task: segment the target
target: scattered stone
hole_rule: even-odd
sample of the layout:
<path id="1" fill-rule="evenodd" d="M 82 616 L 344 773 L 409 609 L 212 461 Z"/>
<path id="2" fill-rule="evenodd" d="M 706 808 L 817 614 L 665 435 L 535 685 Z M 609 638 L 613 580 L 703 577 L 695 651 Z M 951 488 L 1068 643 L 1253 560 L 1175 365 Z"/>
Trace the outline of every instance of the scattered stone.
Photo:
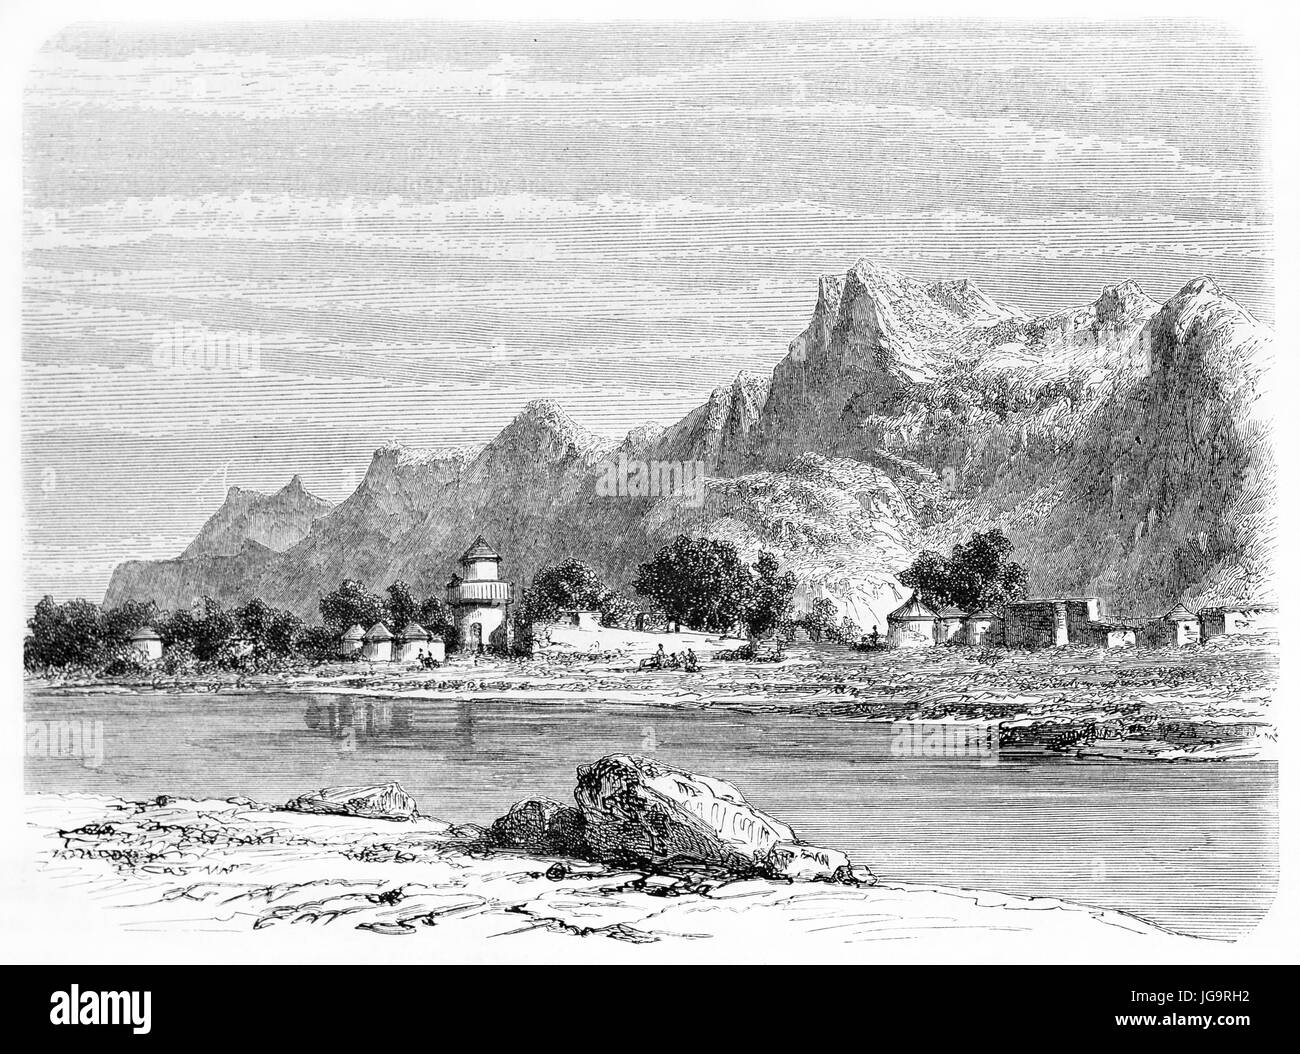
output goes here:
<path id="1" fill-rule="evenodd" d="M 569 874 L 563 864 L 556 862 L 549 867 L 545 873 L 545 877 L 552 881 L 561 881 Z"/>
<path id="2" fill-rule="evenodd" d="M 360 818 L 405 821 L 414 819 L 417 815 L 416 801 L 395 781 L 384 785 L 364 787 L 325 788 L 317 792 L 301 796 L 285 804 L 285 810 L 311 813 L 355 816 Z"/>
<path id="3" fill-rule="evenodd" d="M 735 872 L 755 872 L 774 845 L 797 842 L 792 829 L 749 805 L 737 789 L 725 781 L 697 775 L 637 755 L 611 755 L 579 770 L 575 797 L 585 820 L 587 842 L 594 858 L 616 862 L 717 864 Z"/>
<path id="4" fill-rule="evenodd" d="M 762 871 L 770 878 L 798 881 L 832 881 L 839 872 L 851 868 L 849 858 L 841 851 L 806 845 L 794 842 L 784 842 L 772 847 L 762 861 Z"/>
<path id="5" fill-rule="evenodd" d="M 494 846 L 535 852 L 580 855 L 586 852 L 587 846 L 584 834 L 585 824 L 582 814 L 576 809 L 549 798 L 532 798 L 515 803 L 507 814 L 493 822 L 487 833 L 487 841 Z"/>
<path id="6" fill-rule="evenodd" d="M 842 884 L 860 886 L 873 886 L 878 881 L 869 868 L 863 865 L 857 865 L 838 868 L 831 880 Z"/>
<path id="7" fill-rule="evenodd" d="M 478 824 L 469 823 L 465 824 L 451 825 L 446 832 L 450 837 L 459 841 L 474 842 L 481 842 L 487 839 L 487 829 Z"/>

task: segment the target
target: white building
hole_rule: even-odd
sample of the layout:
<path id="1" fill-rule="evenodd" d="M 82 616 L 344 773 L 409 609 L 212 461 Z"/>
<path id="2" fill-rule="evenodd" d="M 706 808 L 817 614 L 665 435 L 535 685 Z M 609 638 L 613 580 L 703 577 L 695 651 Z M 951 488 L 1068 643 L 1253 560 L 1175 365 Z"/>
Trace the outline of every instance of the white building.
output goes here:
<path id="1" fill-rule="evenodd" d="M 461 573 L 447 583 L 447 603 L 453 622 L 456 639 L 461 649 L 469 653 L 476 653 L 486 650 L 495 631 L 501 628 L 503 635 L 507 633 L 506 616 L 510 598 L 509 583 L 500 580 L 499 571 L 501 557 L 480 535 L 460 558 Z"/>
<path id="2" fill-rule="evenodd" d="M 154 661 L 161 658 L 163 650 L 162 638 L 152 626 L 142 626 L 131 637 L 130 646 L 140 659 L 147 662 Z"/>

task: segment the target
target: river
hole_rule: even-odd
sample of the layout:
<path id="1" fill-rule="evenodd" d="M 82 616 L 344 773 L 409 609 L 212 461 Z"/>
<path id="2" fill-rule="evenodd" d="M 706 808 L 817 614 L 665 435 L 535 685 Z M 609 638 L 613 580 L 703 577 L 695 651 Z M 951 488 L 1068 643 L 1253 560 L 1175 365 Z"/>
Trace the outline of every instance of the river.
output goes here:
<path id="1" fill-rule="evenodd" d="M 612 752 L 636 752 L 735 783 L 752 804 L 789 823 L 809 842 L 841 848 L 883 879 L 1049 896 L 1128 911 L 1180 932 L 1228 940 L 1251 931 L 1268 910 L 1277 881 L 1277 769 L 1274 761 L 1244 760 L 1190 763 L 1082 761 L 1054 754 L 1004 751 L 991 757 L 899 756 L 890 725 L 860 721 L 576 701 L 475 699 L 399 702 L 297 693 L 70 695 L 28 690 L 25 788 L 29 793 L 90 792 L 132 797 L 241 795 L 274 803 L 323 786 L 399 781 L 426 813 L 459 822 L 488 823 L 522 796 L 543 795 L 571 801 L 576 766 Z M 102 730 L 101 749 L 54 757 L 39 733 L 47 720 L 86 730 L 87 748 Z"/>

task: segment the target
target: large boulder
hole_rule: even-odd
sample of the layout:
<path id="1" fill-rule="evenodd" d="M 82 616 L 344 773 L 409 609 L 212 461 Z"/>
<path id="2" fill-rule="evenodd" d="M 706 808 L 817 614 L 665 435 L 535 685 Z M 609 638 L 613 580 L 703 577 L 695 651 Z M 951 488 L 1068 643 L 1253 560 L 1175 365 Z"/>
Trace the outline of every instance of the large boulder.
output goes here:
<path id="1" fill-rule="evenodd" d="M 284 805 L 287 810 L 312 813 L 345 815 L 363 818 L 403 821 L 414 819 L 418 813 L 416 801 L 397 783 L 392 782 L 381 786 L 327 788 L 298 797 Z"/>
<path id="2" fill-rule="evenodd" d="M 575 798 L 584 818 L 589 852 L 599 860 L 633 864 L 697 863 L 720 865 L 733 872 L 758 873 L 775 846 L 799 841 L 790 827 L 750 806 L 736 788 L 722 780 L 700 776 L 636 755 L 610 755 L 588 766 L 579 767 Z"/>
<path id="3" fill-rule="evenodd" d="M 506 815 L 495 820 L 487 832 L 486 839 L 492 846 L 561 855 L 583 855 L 587 849 L 584 817 L 578 809 L 548 798 L 532 798 L 515 803 Z"/>

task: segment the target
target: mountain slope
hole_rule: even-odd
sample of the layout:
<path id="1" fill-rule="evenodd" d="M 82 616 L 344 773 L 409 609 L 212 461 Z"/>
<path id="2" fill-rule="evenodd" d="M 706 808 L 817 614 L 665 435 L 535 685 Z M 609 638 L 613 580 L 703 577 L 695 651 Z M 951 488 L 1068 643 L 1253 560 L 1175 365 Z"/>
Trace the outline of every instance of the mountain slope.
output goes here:
<path id="1" fill-rule="evenodd" d="M 761 547 L 775 552 L 799 580 L 798 605 L 826 596 L 863 626 L 878 625 L 903 594 L 895 577 L 921 547 L 945 549 L 979 529 L 1000 526 L 1012 539 L 1038 593 L 1100 594 L 1131 613 L 1155 613 L 1177 601 L 1261 598 L 1270 589 L 1275 469 L 1265 409 L 1272 335 L 1208 278 L 1195 279 L 1161 306 L 1130 281 L 1107 286 L 1093 303 L 1037 319 L 995 302 L 970 281 L 922 282 L 864 261 L 842 276 L 822 277 L 812 318 L 768 378 L 743 373 L 676 424 L 636 428 L 621 444 L 606 443 L 577 426 L 553 403 L 532 403 L 481 452 L 446 457 L 381 447 L 357 491 L 286 547 L 271 544 L 287 537 L 229 513 L 178 561 L 121 566 L 107 598 L 151 597 L 166 605 L 188 604 L 195 589 L 230 598 L 256 593 L 314 618 L 318 594 L 350 575 L 379 588 L 400 577 L 418 591 L 437 593 L 467 540 L 483 532 L 503 554 L 505 571 L 517 581 L 550 560 L 578 556 L 626 586 L 655 548 L 679 532 L 732 539 L 751 558 Z M 663 475 L 700 463 L 709 478 L 699 491 L 609 487 L 610 466 Z M 241 533 L 270 547 L 230 549 Z"/>

